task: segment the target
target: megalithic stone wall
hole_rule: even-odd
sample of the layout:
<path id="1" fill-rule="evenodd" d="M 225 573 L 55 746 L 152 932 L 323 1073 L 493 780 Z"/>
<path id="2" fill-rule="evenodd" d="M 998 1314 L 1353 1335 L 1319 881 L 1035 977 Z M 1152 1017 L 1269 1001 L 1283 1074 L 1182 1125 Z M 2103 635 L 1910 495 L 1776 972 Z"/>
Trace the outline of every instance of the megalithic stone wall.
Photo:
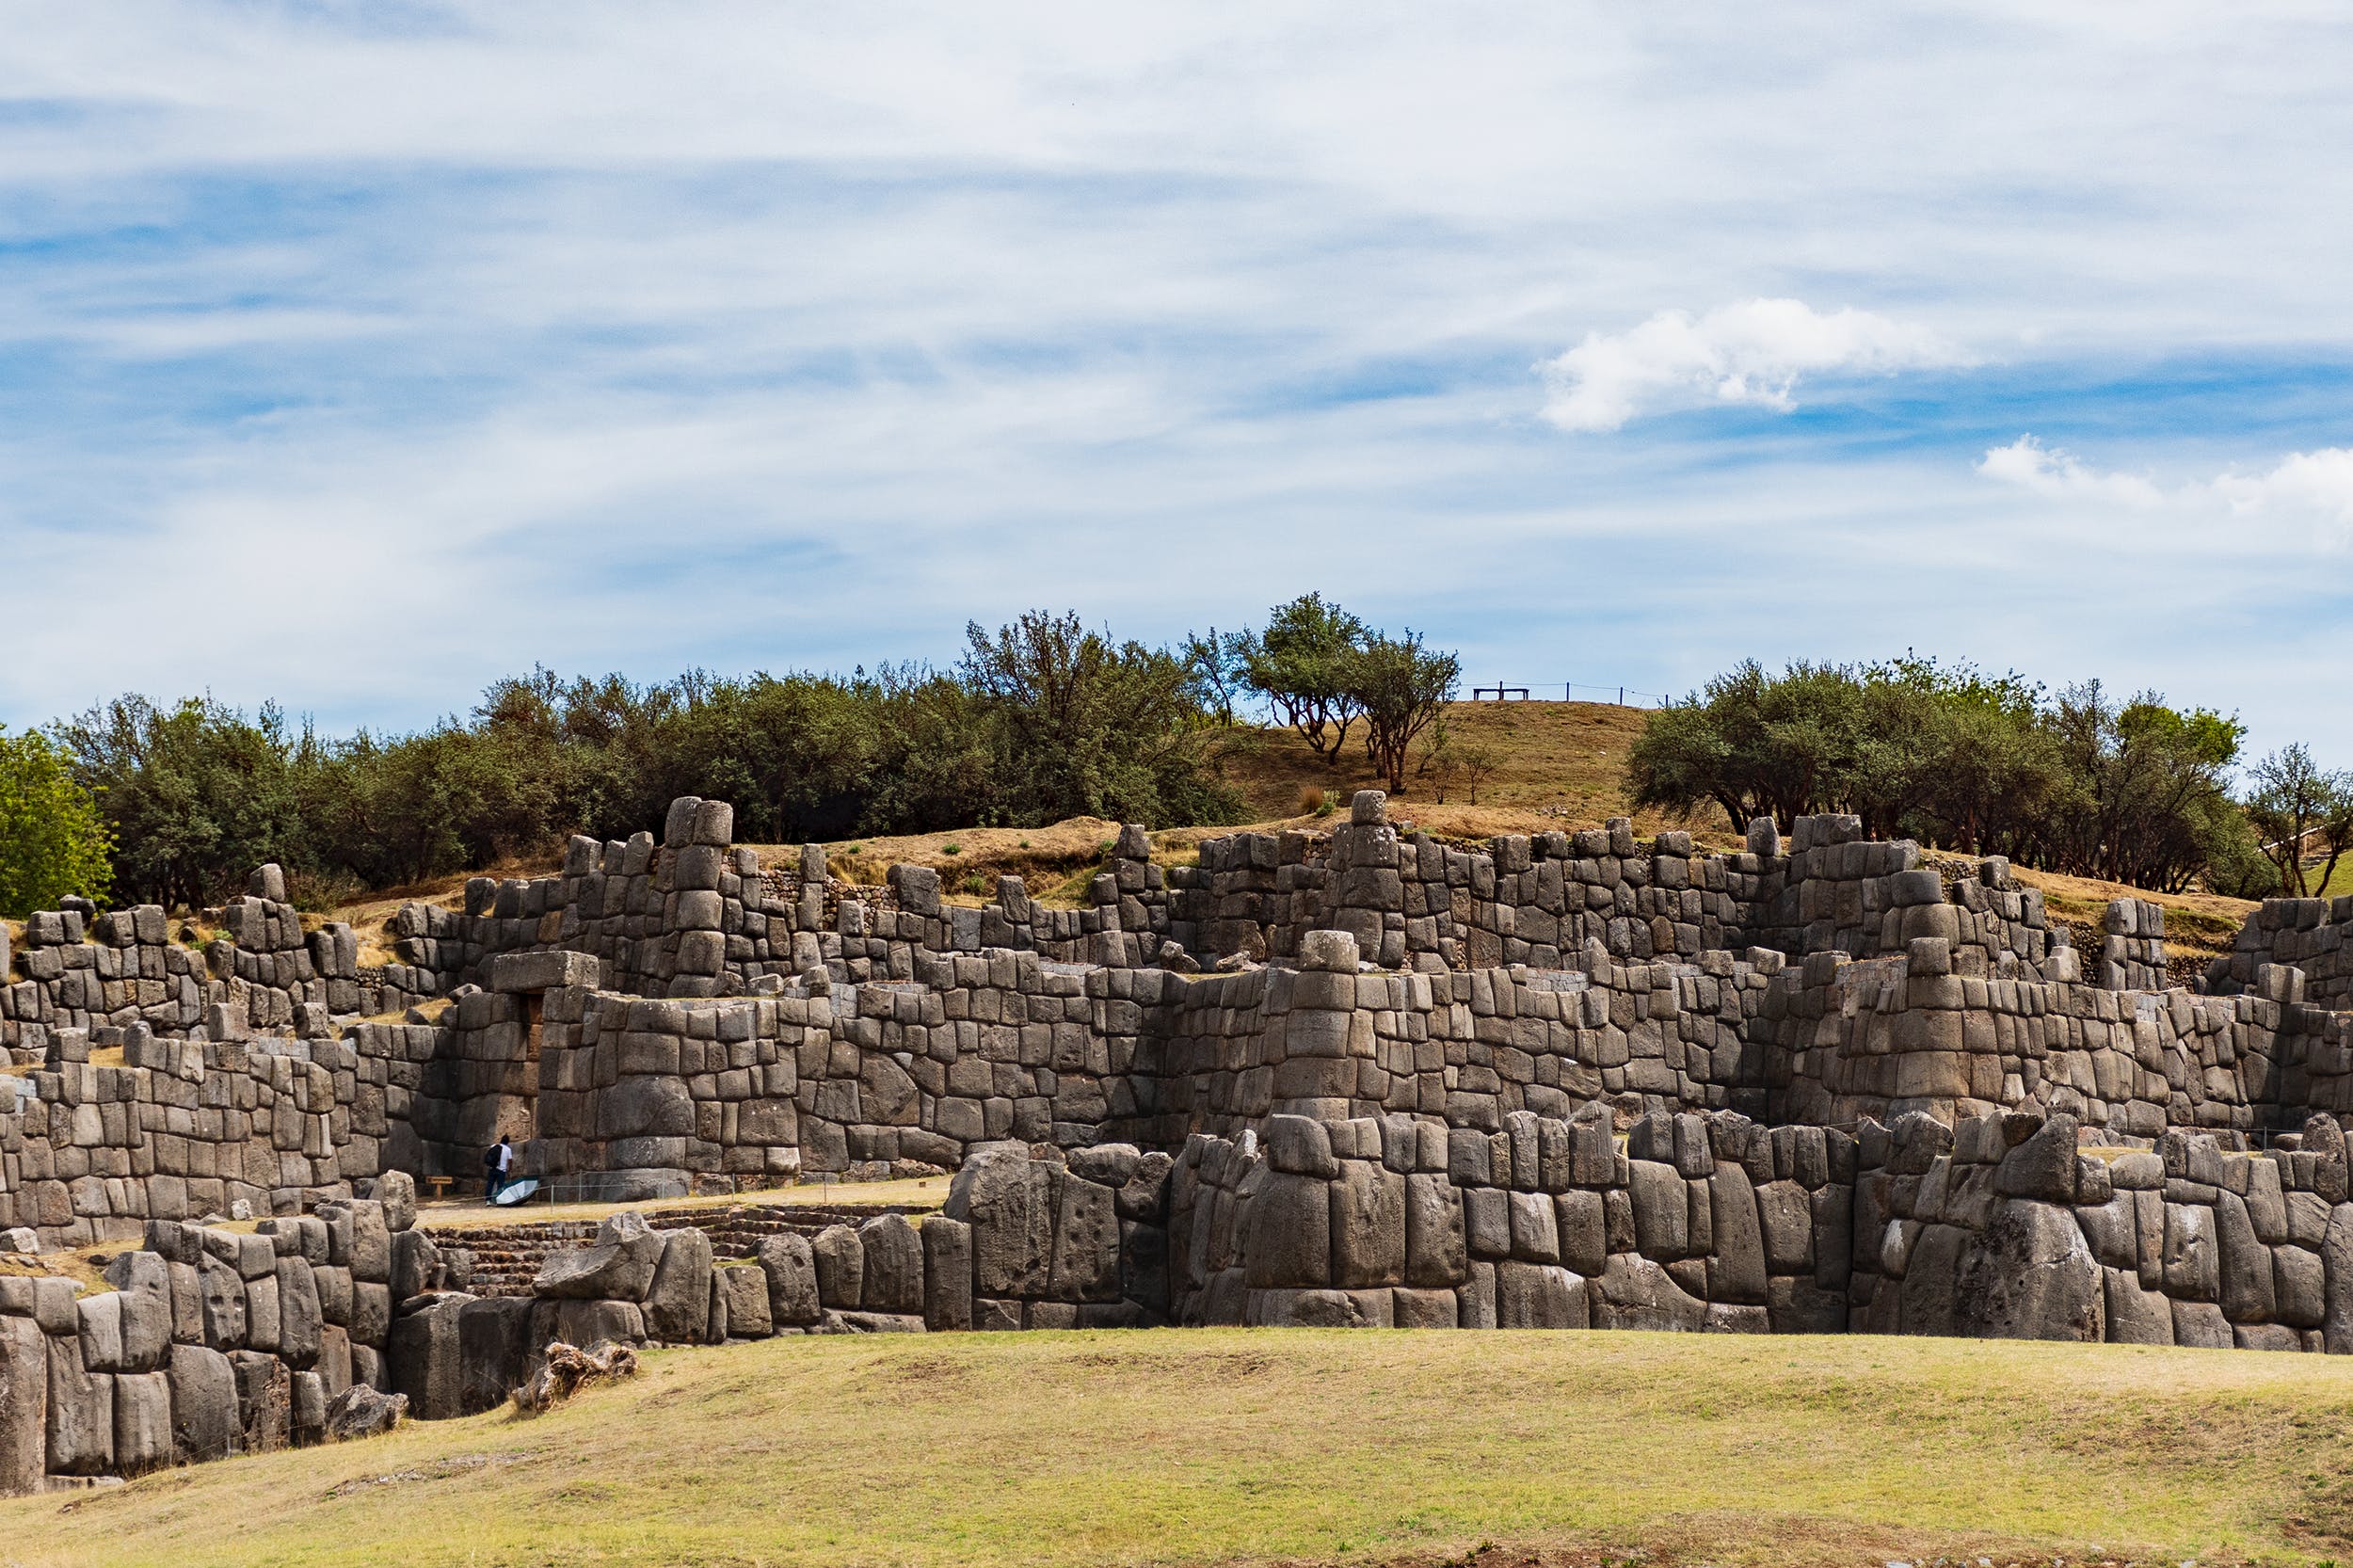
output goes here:
<path id="1" fill-rule="evenodd" d="M 404 1176 L 378 1181 L 376 1197 L 323 1203 L 314 1214 L 264 1222 L 254 1235 L 160 1220 L 147 1225 L 142 1248 L 118 1255 L 106 1267 L 107 1290 L 78 1295 L 69 1277 L 0 1277 L 0 1495 L 16 1495 L 135 1475 L 173 1464 L 319 1441 L 333 1403 L 354 1385 L 384 1387 L 396 1288 L 412 1291 L 423 1279 L 412 1265 L 424 1238 L 412 1230 L 414 1190 Z"/>

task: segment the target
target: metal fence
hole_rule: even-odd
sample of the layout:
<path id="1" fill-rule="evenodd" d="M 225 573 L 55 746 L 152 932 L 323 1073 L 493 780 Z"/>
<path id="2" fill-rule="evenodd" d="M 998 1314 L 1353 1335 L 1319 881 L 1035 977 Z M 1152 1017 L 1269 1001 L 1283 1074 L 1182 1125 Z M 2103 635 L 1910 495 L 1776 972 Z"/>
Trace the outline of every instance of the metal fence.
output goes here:
<path id="1" fill-rule="evenodd" d="M 1555 688 L 1563 692 L 1561 700 L 1610 704 L 1650 709 L 1659 707 L 1670 699 L 1666 694 L 1651 693 L 1622 685 L 1609 686 L 1572 682 L 1506 682 L 1472 687 L 1472 701 L 1552 700 L 1551 693 Z"/>

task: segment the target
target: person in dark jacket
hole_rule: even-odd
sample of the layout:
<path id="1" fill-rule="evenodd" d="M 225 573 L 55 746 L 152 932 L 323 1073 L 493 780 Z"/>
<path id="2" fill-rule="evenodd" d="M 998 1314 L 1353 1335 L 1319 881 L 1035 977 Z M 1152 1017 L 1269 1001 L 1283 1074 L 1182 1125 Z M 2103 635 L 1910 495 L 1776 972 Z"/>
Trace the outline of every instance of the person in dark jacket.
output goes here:
<path id="1" fill-rule="evenodd" d="M 494 1199 L 509 1178 L 514 1160 L 514 1152 L 506 1137 L 502 1135 L 495 1145 L 485 1152 L 484 1162 L 487 1174 L 486 1186 L 486 1197 Z"/>

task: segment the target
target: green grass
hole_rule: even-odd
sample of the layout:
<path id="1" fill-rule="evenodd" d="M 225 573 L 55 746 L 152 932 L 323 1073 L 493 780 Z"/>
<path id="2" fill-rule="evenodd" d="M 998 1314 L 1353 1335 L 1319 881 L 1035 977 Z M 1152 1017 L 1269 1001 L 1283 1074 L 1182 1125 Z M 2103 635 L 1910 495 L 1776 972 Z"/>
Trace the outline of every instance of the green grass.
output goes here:
<path id="1" fill-rule="evenodd" d="M 2291 1562 L 2353 1556 L 2353 1364 L 2307 1356 L 1867 1337 L 1741 1338 L 1663 1335 L 1193 1332 L 808 1338 L 649 1354 L 646 1375 L 532 1422 L 494 1416 L 411 1426 L 387 1440 L 181 1469 L 111 1491 L 0 1504 L 0 1561 L 45 1564 L 1016 1564 L 1440 1560 L 1492 1542 L 1713 1564 L 1930 1561 L 1939 1557 Z"/>

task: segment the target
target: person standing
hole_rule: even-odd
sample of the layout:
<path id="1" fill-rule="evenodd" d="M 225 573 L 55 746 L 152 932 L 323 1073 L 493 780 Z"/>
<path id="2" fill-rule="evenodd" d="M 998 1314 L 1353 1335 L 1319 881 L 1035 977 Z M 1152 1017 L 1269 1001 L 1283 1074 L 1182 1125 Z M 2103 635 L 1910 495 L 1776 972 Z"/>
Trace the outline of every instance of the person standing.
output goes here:
<path id="1" fill-rule="evenodd" d="M 487 1171 L 486 1196 L 493 1201 L 508 1179 L 514 1160 L 514 1152 L 505 1135 L 502 1135 L 494 1145 L 485 1153 L 484 1163 Z"/>

